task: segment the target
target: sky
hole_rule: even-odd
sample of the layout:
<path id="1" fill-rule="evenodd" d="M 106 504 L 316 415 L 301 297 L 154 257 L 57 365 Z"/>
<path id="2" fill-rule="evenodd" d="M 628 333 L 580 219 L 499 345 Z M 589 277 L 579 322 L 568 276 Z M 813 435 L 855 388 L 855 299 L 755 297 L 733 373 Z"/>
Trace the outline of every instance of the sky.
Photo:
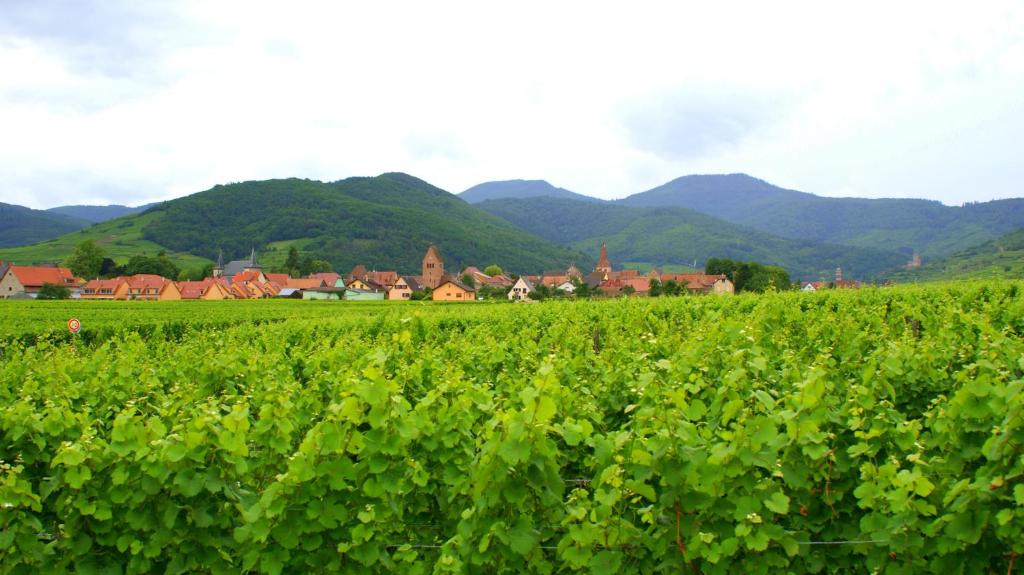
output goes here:
<path id="1" fill-rule="evenodd" d="M 225 183 L 281 177 L 300 177 L 327 181 L 401 170 L 454 193 L 488 180 L 541 179 L 577 192 L 609 199 L 644 191 L 683 175 L 743 172 L 781 186 L 828 196 L 931 198 L 949 204 L 1024 196 L 1024 145 L 1024 4 L 1017 2 L 716 2 L 310 2 L 2 0 L 0 11 L 0 201 L 40 208 L 69 204 L 143 203 L 179 197 Z"/>

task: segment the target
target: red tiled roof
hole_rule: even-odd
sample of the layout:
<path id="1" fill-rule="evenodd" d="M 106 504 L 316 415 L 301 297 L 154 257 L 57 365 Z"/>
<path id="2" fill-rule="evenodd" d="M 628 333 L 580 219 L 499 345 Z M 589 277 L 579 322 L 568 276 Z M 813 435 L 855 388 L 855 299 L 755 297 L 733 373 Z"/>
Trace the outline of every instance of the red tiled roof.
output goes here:
<path id="1" fill-rule="evenodd" d="M 372 271 L 366 273 L 363 279 L 366 281 L 373 282 L 382 286 L 389 286 L 394 285 L 398 278 L 397 272 L 393 271 Z"/>
<path id="2" fill-rule="evenodd" d="M 313 289 L 323 287 L 334 287 L 332 286 L 327 286 L 325 281 L 321 279 L 311 278 L 289 278 L 285 287 L 296 289 Z"/>
<path id="3" fill-rule="evenodd" d="M 123 278 L 114 278 L 112 279 L 96 279 L 88 281 L 85 285 L 83 289 L 88 290 L 93 290 L 98 291 L 102 289 L 108 289 L 115 290 L 123 282 Z"/>
<path id="4" fill-rule="evenodd" d="M 238 282 L 253 281 L 257 281 L 262 273 L 258 270 L 253 270 L 249 271 L 240 272 L 234 275 L 232 279 L 232 283 Z"/>
<path id="5" fill-rule="evenodd" d="M 69 286 L 78 285 L 85 281 L 74 277 L 70 269 L 59 267 L 12 266 L 10 266 L 10 270 L 17 278 L 22 285 L 27 288 L 38 288 L 47 283 L 57 285 Z"/>
<path id="6" fill-rule="evenodd" d="M 314 273 L 307 276 L 310 279 L 320 279 L 326 282 L 329 287 L 333 287 L 337 281 L 341 276 L 340 274 L 333 272 L 321 272 L 317 273 Z"/>
<path id="7" fill-rule="evenodd" d="M 266 273 L 264 274 L 268 281 L 271 281 L 283 286 L 286 285 L 288 280 L 290 276 L 285 273 Z"/>

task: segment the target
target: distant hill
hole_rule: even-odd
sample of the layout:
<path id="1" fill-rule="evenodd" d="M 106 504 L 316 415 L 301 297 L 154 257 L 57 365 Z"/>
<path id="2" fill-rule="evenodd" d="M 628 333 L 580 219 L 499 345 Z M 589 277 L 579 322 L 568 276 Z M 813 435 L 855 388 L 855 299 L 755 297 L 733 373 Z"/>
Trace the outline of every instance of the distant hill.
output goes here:
<path id="1" fill-rule="evenodd" d="M 511 271 L 534 274 L 545 269 L 564 268 L 572 261 L 589 262 L 588 256 L 525 232 L 421 180 L 404 174 L 385 174 L 377 177 L 355 178 L 329 183 L 298 179 L 258 181 L 216 186 L 209 190 L 162 203 L 144 213 L 118 218 L 41 244 L 0 251 L 0 259 L 40 261 L 63 259 L 82 239 L 93 238 L 121 260 L 128 255 L 165 250 L 184 267 L 194 267 L 213 259 L 222 248 L 226 259 L 242 258 L 255 246 L 262 264 L 268 267 L 283 261 L 289 247 L 294 246 L 304 255 L 328 260 L 338 271 L 347 271 L 358 262 L 376 269 L 396 269 L 403 273 L 419 273 L 422 255 L 431 242 L 439 246 L 448 270 L 458 271 L 462 265 L 485 265 L 496 263 Z"/>
<path id="2" fill-rule="evenodd" d="M 613 263 L 631 262 L 646 265 L 691 265 L 695 259 L 699 267 L 710 257 L 750 260 L 783 266 L 796 279 L 814 279 L 832 277 L 837 266 L 841 266 L 848 277 L 865 278 L 903 263 L 906 258 L 901 254 L 892 251 L 825 244 L 804 240 L 785 239 L 683 208 L 641 208 L 609 203 L 598 204 L 565 199 L 540 197 L 536 198 L 493 200 L 481 203 L 479 207 L 541 237 L 596 255 L 602 241 L 606 241 Z"/>
<path id="3" fill-rule="evenodd" d="M 45 211 L 71 216 L 92 223 L 99 223 L 123 216 L 141 212 L 157 204 L 151 204 L 135 207 L 130 207 L 122 205 L 113 204 L 104 206 L 84 205 L 72 205 L 50 208 Z"/>
<path id="4" fill-rule="evenodd" d="M 1024 199 L 1000 200 L 957 207 L 946 206 L 936 201 L 909 199 L 828 198 L 781 188 L 744 174 L 684 176 L 648 191 L 632 195 L 615 203 L 635 207 L 684 207 L 783 237 L 889 250 L 899 251 L 907 256 L 916 251 L 929 258 L 942 257 L 995 238 L 1024 225 Z"/>
<path id="5" fill-rule="evenodd" d="M 65 234 L 88 226 L 89 222 L 83 219 L 62 214 L 28 208 L 10 204 L 0 203 L 0 247 L 6 247 L 30 244 Z"/>
<path id="6" fill-rule="evenodd" d="M 572 199 L 582 201 L 603 203 L 603 200 L 580 194 L 561 188 L 556 187 L 543 180 L 510 180 L 487 182 L 473 186 L 457 196 L 469 203 L 474 204 L 489 200 L 509 198 L 550 197 Z"/>
<path id="7" fill-rule="evenodd" d="M 885 278 L 898 282 L 930 281 L 968 279 L 1024 279 L 1024 229 L 1020 229 L 995 239 L 962 251 L 944 259 L 928 262 L 916 269 L 901 269 L 885 274 Z"/>

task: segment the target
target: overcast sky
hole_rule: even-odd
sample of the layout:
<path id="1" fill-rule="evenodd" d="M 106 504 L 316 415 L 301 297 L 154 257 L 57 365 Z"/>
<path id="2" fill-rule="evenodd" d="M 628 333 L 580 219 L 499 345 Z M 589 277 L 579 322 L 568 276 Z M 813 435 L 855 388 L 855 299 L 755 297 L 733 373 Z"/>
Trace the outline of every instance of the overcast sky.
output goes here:
<path id="1" fill-rule="evenodd" d="M 925 197 L 950 203 L 1024 196 L 1024 16 L 1021 3 L 849 2 L 654 3 L 538 2 L 181 2 L 0 0 L 0 201 L 39 208 L 72 203 L 143 203 L 202 191 L 218 183 L 291 176 L 328 180 L 393 171 L 407 172 L 455 193 L 487 180 L 540 179 L 585 194 L 612 199 L 645 190 L 685 174 L 744 172 L 785 187 L 831 196 Z"/>

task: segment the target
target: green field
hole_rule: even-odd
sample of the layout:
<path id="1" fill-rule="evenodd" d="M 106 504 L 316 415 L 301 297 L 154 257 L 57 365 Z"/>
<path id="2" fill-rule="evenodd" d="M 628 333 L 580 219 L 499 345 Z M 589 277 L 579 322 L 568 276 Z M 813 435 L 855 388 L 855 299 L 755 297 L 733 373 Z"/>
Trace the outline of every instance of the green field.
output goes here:
<path id="1" fill-rule="evenodd" d="M 26 246 L 0 249 L 0 260 L 9 260 L 21 265 L 27 265 L 61 263 L 72 253 L 77 245 L 86 240 L 94 240 L 104 251 L 106 256 L 111 258 L 120 264 L 126 263 L 132 256 L 139 255 L 155 256 L 165 250 L 168 256 L 179 268 L 188 270 L 200 268 L 212 261 L 188 253 L 166 250 L 160 245 L 142 238 L 142 228 L 156 216 L 152 213 L 111 220 L 49 240 Z"/>
<path id="2" fill-rule="evenodd" d="M 978 282 L 808 293 L 504 304 L 370 304 L 288 301 L 220 302 L 3 302 L 0 311 L 0 573 L 242 573 L 1007 573 L 1024 549 L 1024 282 Z M 71 342 L 63 323 L 71 316 L 83 319 L 83 334 Z"/>

